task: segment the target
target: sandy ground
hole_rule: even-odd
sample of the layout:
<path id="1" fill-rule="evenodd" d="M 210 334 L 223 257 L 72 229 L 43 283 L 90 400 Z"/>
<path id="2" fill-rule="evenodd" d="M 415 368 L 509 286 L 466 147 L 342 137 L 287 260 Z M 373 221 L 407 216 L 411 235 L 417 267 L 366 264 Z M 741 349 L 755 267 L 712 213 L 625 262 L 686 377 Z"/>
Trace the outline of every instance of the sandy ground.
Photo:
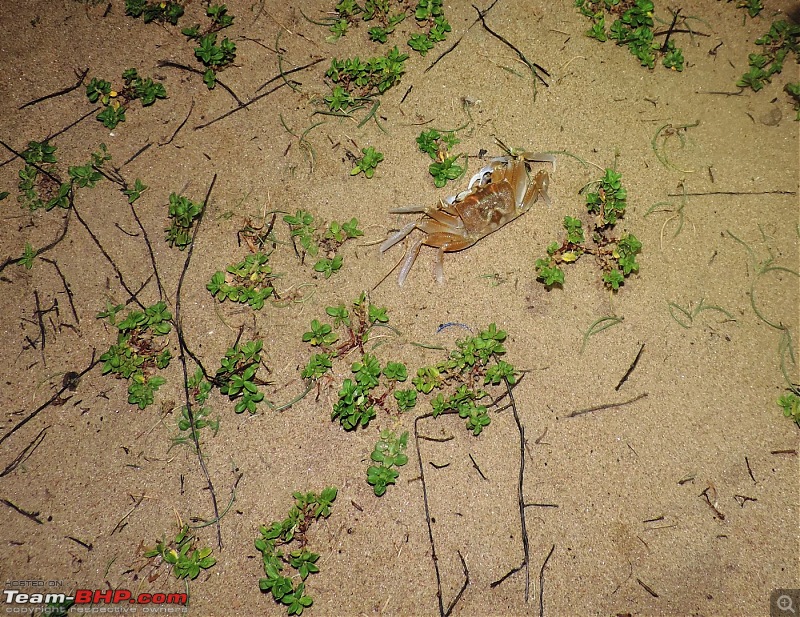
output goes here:
<path id="1" fill-rule="evenodd" d="M 62 167 L 84 163 L 103 141 L 124 177 L 150 186 L 137 205 L 171 310 L 186 255 L 164 244 L 168 195 L 174 191 L 201 202 L 216 177 L 181 293 L 182 330 L 189 347 L 212 373 L 235 338 L 262 339 L 267 398 L 281 404 L 304 390 L 299 371 L 312 353 L 300 336 L 325 309 L 371 290 L 372 303 L 385 307 L 398 334 L 382 338 L 376 356 L 415 367 L 438 362 L 446 352 L 409 343 L 451 348 L 465 330 L 438 326 L 455 321 L 478 331 L 493 321 L 509 333 L 507 360 L 527 373 L 513 394 L 526 441 L 522 487 L 529 554 L 526 565 L 520 521 L 520 433 L 511 410 L 500 411 L 477 439 L 453 416 L 418 421 L 419 433 L 450 441 L 414 441 L 414 418 L 431 410 L 426 401 L 399 419 L 382 414 L 366 429 L 346 434 L 328 415 L 355 355 L 335 361 L 332 376 L 287 411 L 238 415 L 218 391 L 209 400 L 221 423 L 218 435 L 203 434 L 203 452 L 221 511 L 234 499 L 219 524 L 196 529 L 199 545 L 213 547 L 217 563 L 190 583 L 192 615 L 283 615 L 287 610 L 259 591 L 260 557 L 253 544 L 260 525 L 285 517 L 294 492 L 339 487 L 332 515 L 309 532 L 321 572 L 307 580 L 311 615 L 436 615 L 449 609 L 469 575 L 452 615 L 767 615 L 773 588 L 798 588 L 798 431 L 774 403 L 786 388 L 780 358 L 795 383 L 799 372 L 779 346 L 786 332 L 798 352 L 798 123 L 782 85 L 799 77 L 793 58 L 764 92 L 731 95 L 759 36 L 798 4 L 768 1 L 761 17 L 745 20 L 733 2 L 681 2 L 698 35 L 675 34 L 688 62 L 685 72 L 642 69 L 626 50 L 585 38 L 586 21 L 568 1 L 500 0 L 486 16 L 487 24 L 551 74 L 538 86 L 510 48 L 484 30 L 468 2 L 445 5 L 453 33 L 425 58 L 412 54 L 401 82 L 380 99 L 379 123 L 317 115 L 330 58 L 375 54 L 363 24 L 336 43 L 326 42 L 327 30 L 302 17 L 323 18 L 333 2 L 229 2 L 238 59 L 219 76 L 244 102 L 265 91 L 257 88 L 283 71 L 323 60 L 291 76 L 296 82 L 205 128 L 198 128 L 238 105 L 223 88 L 208 91 L 197 74 L 156 64 L 163 60 L 199 67 L 180 29 L 126 18 L 123 4 L 43 0 L 0 7 L 0 139 L 17 151 L 62 130 L 93 109 L 82 88 L 20 110 L 27 101 L 75 85 L 75 70 L 114 81 L 129 66 L 164 82 L 169 97 L 144 110 L 136 104 L 112 134 L 90 116 L 53 138 Z M 181 364 L 174 358 L 154 404 L 143 412 L 127 403 L 126 384 L 92 368 L 55 403 L 67 371 L 82 372 L 115 341 L 115 332 L 95 316 L 107 304 L 130 300 L 109 260 L 134 290 L 152 275 L 151 256 L 123 195 L 110 181 L 76 192 L 74 212 L 19 210 L 15 198 L 21 162 L 4 149 L 0 188 L 12 194 L 1 204 L 0 259 L 17 258 L 27 243 L 39 248 L 68 233 L 28 270 L 11 263 L 2 270 L 2 439 L 0 449 L 4 589 L 19 589 L 14 580 L 62 581 L 64 590 L 117 588 L 150 593 L 184 590 L 184 585 L 143 555 L 145 548 L 176 534 L 178 519 L 198 525 L 214 517 L 206 479 L 191 447 L 170 447 L 183 398 Z M 548 190 L 552 199 L 465 251 L 445 257 L 445 285 L 434 282 L 435 250 L 424 248 L 403 289 L 392 275 L 372 290 L 403 255 L 400 247 L 381 256 L 376 245 L 402 221 L 386 212 L 392 207 L 428 203 L 462 189 L 465 179 L 437 191 L 414 140 L 423 127 L 454 128 L 466 122 L 464 98 L 475 104 L 456 151 L 468 153 L 473 174 L 480 150 L 501 154 L 494 138 L 533 151 L 566 151 L 592 164 L 561 154 Z M 213 273 L 248 254 L 236 238 L 246 219 L 261 221 L 265 211 L 307 209 L 321 221 L 359 219 L 366 235 L 344 246 L 342 271 L 326 281 L 281 244 L 272 256 L 281 291 L 299 285 L 304 302 L 255 310 L 214 301 L 204 287 Z M 627 216 L 618 227 L 642 240 L 641 269 L 612 297 L 589 257 L 566 269 L 566 284 L 549 292 L 534 278 L 533 263 L 560 234 L 564 215 L 587 217 L 579 190 L 615 164 L 629 192 Z M 364 475 L 380 427 L 411 431 L 409 462 L 384 497 L 376 498 Z M 386 154 L 373 179 L 350 176 L 351 154 L 369 145 Z M 660 126 L 695 125 L 665 140 L 670 167 L 660 163 L 650 143 Z M 682 325 L 670 313 L 670 302 L 691 312 L 703 303 L 725 309 L 700 311 Z M 614 315 L 622 322 L 581 342 L 597 319 Z M 322 120 L 307 136 L 314 160 L 281 123 L 298 133 Z M 138 296 L 148 306 L 159 299 L 153 279 Z M 392 39 L 402 47 L 414 27 L 406 19 Z M 202 7 L 195 1 L 180 24 L 199 22 Z M 459 38 L 458 46 L 425 74 L 437 56 Z M 279 218 L 274 229 L 285 241 L 289 231 Z M 622 386 L 617 387 L 641 349 L 640 359 Z M 575 416 L 572 411 L 629 402 Z"/>

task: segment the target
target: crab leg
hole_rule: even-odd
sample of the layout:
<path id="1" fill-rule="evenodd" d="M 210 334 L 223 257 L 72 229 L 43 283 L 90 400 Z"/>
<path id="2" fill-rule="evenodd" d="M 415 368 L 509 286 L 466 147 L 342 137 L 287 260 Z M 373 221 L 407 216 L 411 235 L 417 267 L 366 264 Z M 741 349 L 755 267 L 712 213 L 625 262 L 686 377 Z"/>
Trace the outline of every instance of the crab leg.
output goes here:
<path id="1" fill-rule="evenodd" d="M 380 247 L 380 252 L 384 252 L 402 240 L 411 233 L 416 226 L 418 221 L 409 223 L 382 243 Z"/>
<path id="2" fill-rule="evenodd" d="M 419 253 L 423 240 L 419 239 L 411 246 L 406 256 L 398 277 L 398 285 L 402 287 Z"/>

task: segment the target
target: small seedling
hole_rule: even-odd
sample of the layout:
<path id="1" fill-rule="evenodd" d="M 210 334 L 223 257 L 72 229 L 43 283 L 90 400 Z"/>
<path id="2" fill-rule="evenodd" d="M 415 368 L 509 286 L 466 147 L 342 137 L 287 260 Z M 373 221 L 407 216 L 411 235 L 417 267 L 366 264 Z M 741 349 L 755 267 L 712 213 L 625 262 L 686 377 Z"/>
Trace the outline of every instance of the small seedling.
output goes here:
<path id="1" fill-rule="evenodd" d="M 113 90 L 110 82 L 93 77 L 86 87 L 86 95 L 90 102 L 102 104 L 104 108 L 96 117 L 107 129 L 114 130 L 118 124 L 126 120 L 126 112 L 133 100 L 140 100 L 143 107 L 151 106 L 157 99 L 164 99 L 167 95 L 164 85 L 149 78 L 141 78 L 135 68 L 124 70 L 122 75 L 124 83 L 123 89 L 118 92 Z"/>
<path id="2" fill-rule="evenodd" d="M 194 54 L 206 68 L 203 80 L 209 90 L 216 88 L 217 73 L 231 65 L 236 57 L 236 44 L 227 37 L 218 42 L 217 32 L 232 25 L 235 18 L 227 13 L 227 6 L 223 5 L 211 5 L 207 7 L 206 14 L 210 19 L 210 23 L 202 32 L 199 24 L 182 29 L 182 34 L 190 40 L 194 40 L 199 46 L 194 49 Z"/>
<path id="3" fill-rule="evenodd" d="M 755 18 L 764 8 L 762 0 L 742 0 L 737 3 L 737 8 L 746 9 L 748 14 L 751 18 Z"/>
<path id="4" fill-rule="evenodd" d="M 461 177 L 466 171 L 466 166 L 455 165 L 458 159 L 465 155 L 450 155 L 450 149 L 460 142 L 452 131 L 442 133 L 433 129 L 428 131 L 423 131 L 416 139 L 420 151 L 426 153 L 434 162 L 429 165 L 429 172 L 434 179 L 434 183 L 437 188 L 443 188 L 448 180 L 455 180 Z"/>
<path id="5" fill-rule="evenodd" d="M 169 364 L 172 357 L 166 341 L 161 344 L 160 339 L 170 334 L 172 317 L 164 302 L 159 302 L 143 311 L 131 310 L 121 322 L 117 322 L 117 315 L 125 306 L 107 303 L 106 310 L 99 313 L 96 317 L 107 319 L 110 325 L 116 328 L 118 332 L 117 343 L 99 358 L 103 363 L 102 374 L 112 373 L 116 376 L 130 381 L 128 392 L 128 402 L 143 409 L 154 402 L 154 394 L 165 381 L 163 377 L 153 374 L 158 369 L 165 369 Z"/>
<path id="6" fill-rule="evenodd" d="M 800 427 L 800 397 L 794 392 L 788 391 L 778 399 L 777 404 L 782 408 L 784 416 L 789 418 L 793 421 Z"/>
<path id="7" fill-rule="evenodd" d="M 547 247 L 547 257 L 535 260 L 536 277 L 549 288 L 555 285 L 564 285 L 564 275 L 561 265 L 575 262 L 584 254 L 593 254 L 602 272 L 601 277 L 606 286 L 616 292 L 630 274 L 638 272 L 639 265 L 635 258 L 641 250 L 642 244 L 631 234 L 624 234 L 616 240 L 609 235 L 624 214 L 627 204 L 627 192 L 621 183 L 621 174 L 607 168 L 603 179 L 591 184 L 596 190 L 586 192 L 586 209 L 593 217 L 587 234 L 583 228 L 583 222 L 579 219 L 568 216 L 564 218 L 563 224 L 567 237 L 561 244 L 554 242 Z"/>
<path id="8" fill-rule="evenodd" d="M 581 13 L 592 21 L 592 27 L 584 34 L 601 42 L 612 40 L 618 45 L 627 45 L 630 51 L 639 61 L 641 65 L 653 69 L 658 55 L 662 55 L 662 62 L 665 67 L 681 72 L 684 67 L 684 59 L 681 51 L 669 37 L 673 32 L 673 28 L 669 29 L 664 45 L 654 41 L 653 21 L 654 5 L 651 0 L 575 0 L 575 5 Z M 610 27 L 606 27 L 607 19 L 615 19 Z M 677 20 L 677 13 L 672 16 Z"/>
<path id="9" fill-rule="evenodd" d="M 261 553 L 265 577 L 259 580 L 259 588 L 264 593 L 270 593 L 275 601 L 283 604 L 287 607 L 288 615 L 302 615 L 304 610 L 312 605 L 313 599 L 305 593 L 305 585 L 309 576 L 319 572 L 318 562 L 320 555 L 308 550 L 308 530 L 315 521 L 330 516 L 333 503 L 337 496 L 338 490 L 334 487 L 327 487 L 318 495 L 312 492 L 307 493 L 293 492 L 295 502 L 284 521 L 275 521 L 259 528 L 260 536 L 255 541 L 255 547 Z M 292 569 L 301 580 L 295 587 L 294 576 L 285 576 L 286 569 Z"/>
<path id="10" fill-rule="evenodd" d="M 750 69 L 737 81 L 736 85 L 744 88 L 748 87 L 757 92 L 770 82 L 773 75 L 781 72 L 785 61 L 790 52 L 794 53 L 797 60 L 800 49 L 800 25 L 793 24 L 785 20 L 778 20 L 772 23 L 769 32 L 755 41 L 756 45 L 762 46 L 761 53 L 750 54 L 748 60 Z"/>
<path id="11" fill-rule="evenodd" d="M 408 432 L 404 432 L 399 438 L 390 430 L 383 430 L 380 434 L 380 439 L 376 444 L 371 455 L 371 460 L 379 464 L 370 466 L 367 470 L 367 481 L 373 488 L 375 495 L 379 497 L 385 494 L 388 485 L 395 484 L 400 473 L 395 468 L 405 465 L 409 460 L 405 453 L 408 437 Z"/>
<path id="12" fill-rule="evenodd" d="M 445 41 L 447 33 L 451 31 L 451 27 L 445 18 L 442 5 L 442 0 L 419 0 L 414 15 L 417 25 L 424 28 L 427 32 L 413 34 L 408 41 L 408 45 L 423 56 L 434 47 L 437 42 Z"/>
<path id="13" fill-rule="evenodd" d="M 369 179 L 373 177 L 377 165 L 384 159 L 384 155 L 370 146 L 362 149 L 363 157 L 357 160 L 355 167 L 351 170 L 350 175 L 356 175 L 362 172 Z"/>
<path id="14" fill-rule="evenodd" d="M 68 208 L 70 204 L 69 195 L 71 188 L 71 183 L 61 181 L 56 168 L 57 160 L 55 154 L 57 148 L 46 141 L 42 142 L 31 141 L 21 155 L 26 164 L 19 173 L 18 194 L 17 199 L 21 206 L 32 211 L 42 208 L 48 211 L 57 206 L 64 208 Z"/>
<path id="15" fill-rule="evenodd" d="M 217 270 L 206 287 L 210 293 L 220 302 L 227 300 L 247 304 L 255 310 L 260 310 L 268 298 L 274 294 L 272 270 L 268 263 L 269 259 L 269 254 L 258 252 L 246 256 L 243 261 L 229 265 L 224 272 Z"/>
<path id="16" fill-rule="evenodd" d="M 199 431 L 207 427 L 213 431 L 213 436 L 216 436 L 220 425 L 219 417 L 211 419 L 211 409 L 205 405 L 213 386 L 204 377 L 202 371 L 199 367 L 194 375 L 190 376 L 187 382 L 187 386 L 192 408 L 191 418 L 187 406 L 182 406 L 177 422 L 179 434 L 172 439 L 173 445 L 189 445 L 194 448 L 195 444 L 193 435 L 198 435 Z"/>
<path id="17" fill-rule="evenodd" d="M 142 193 L 150 187 L 143 184 L 141 180 L 137 178 L 134 183 L 133 188 L 127 188 L 122 190 L 122 192 L 128 199 L 129 204 L 134 204 L 137 200 L 141 198 Z"/>
<path id="18" fill-rule="evenodd" d="M 221 393 L 228 396 L 231 400 L 240 399 L 235 406 L 235 411 L 238 415 L 246 410 L 252 414 L 256 414 L 256 404 L 264 400 L 264 394 L 258 390 L 258 386 L 266 383 L 256 378 L 256 373 L 261 362 L 262 341 L 251 341 L 243 344 L 237 344 L 227 350 L 225 357 L 221 359 L 221 367 L 216 371 L 215 382 L 219 387 Z"/>
<path id="19" fill-rule="evenodd" d="M 321 251 L 324 256 L 315 263 L 314 270 L 324 275 L 326 279 L 340 270 L 343 264 L 343 257 L 337 254 L 342 245 L 347 241 L 363 235 L 363 231 L 358 228 L 359 223 L 356 217 L 347 222 L 332 221 L 324 232 L 317 229 L 313 215 L 306 210 L 298 210 L 295 215 L 285 215 L 283 219 L 289 226 L 291 237 L 302 263 L 307 255 L 317 257 Z M 301 252 L 296 248 L 299 241 Z"/>
<path id="20" fill-rule="evenodd" d="M 176 193 L 170 193 L 169 200 L 168 215 L 171 220 L 170 226 L 165 229 L 166 235 L 166 240 L 170 247 L 178 247 L 181 251 L 191 244 L 193 227 L 203 211 L 203 204 L 195 202 L 185 197 L 177 195 Z"/>
<path id="21" fill-rule="evenodd" d="M 142 17 L 144 22 L 147 23 L 154 21 L 161 22 L 167 22 L 173 25 L 177 25 L 178 19 L 185 13 L 181 3 L 170 0 L 165 1 L 157 0 L 125 0 L 125 14 L 137 18 Z"/>
<path id="22" fill-rule="evenodd" d="M 180 580 L 193 580 L 197 578 L 202 570 L 206 570 L 210 568 L 216 563 L 216 559 L 210 555 L 214 550 L 209 547 L 200 549 L 196 548 L 196 538 L 190 531 L 189 525 L 184 524 L 174 540 L 167 542 L 163 540 L 159 540 L 154 548 L 146 550 L 144 557 L 151 558 L 160 557 L 162 562 L 172 566 L 173 575 Z"/>

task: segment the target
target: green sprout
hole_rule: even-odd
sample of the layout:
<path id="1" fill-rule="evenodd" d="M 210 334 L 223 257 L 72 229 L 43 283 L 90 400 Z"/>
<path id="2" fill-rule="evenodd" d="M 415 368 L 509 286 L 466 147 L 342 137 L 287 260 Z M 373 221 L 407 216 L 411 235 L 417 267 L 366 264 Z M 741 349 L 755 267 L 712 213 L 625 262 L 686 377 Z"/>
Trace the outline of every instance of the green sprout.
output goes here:
<path id="1" fill-rule="evenodd" d="M 303 611 L 313 604 L 313 599 L 305 593 L 305 586 L 309 576 L 320 572 L 317 563 L 320 555 L 307 549 L 308 539 L 307 532 L 314 522 L 330 516 L 333 503 L 337 496 L 338 490 L 334 487 L 327 487 L 320 494 L 295 492 L 293 496 L 295 501 L 284 520 L 272 522 L 259 528 L 260 535 L 255 541 L 255 547 L 261 554 L 265 576 L 258 581 L 261 592 L 271 594 L 274 601 L 286 606 L 288 615 L 302 615 Z M 289 569 L 295 572 L 294 576 L 285 575 Z M 293 580 L 296 575 L 301 579 L 296 585 Z"/>
<path id="2" fill-rule="evenodd" d="M 186 579 L 193 580 L 197 578 L 201 571 L 209 569 L 216 563 L 216 559 L 210 555 L 214 550 L 209 547 L 198 549 L 196 545 L 196 538 L 190 532 L 190 527 L 185 523 L 172 542 L 159 540 L 154 548 L 147 550 L 143 555 L 148 558 L 161 557 L 162 563 L 166 563 L 172 566 L 173 575 L 180 580 Z"/>
<path id="3" fill-rule="evenodd" d="M 102 374 L 112 373 L 117 377 L 129 380 L 128 395 L 128 402 L 144 409 L 154 402 L 154 394 L 165 381 L 163 377 L 154 374 L 156 370 L 165 369 L 169 364 L 172 357 L 166 342 L 158 342 L 170 333 L 172 316 L 164 302 L 158 302 L 142 311 L 134 310 L 129 311 L 123 320 L 117 323 L 116 316 L 124 305 L 107 305 L 106 311 L 100 312 L 96 317 L 108 319 L 110 325 L 118 329 L 117 343 L 111 346 L 99 359 L 103 363 Z"/>
<path id="4" fill-rule="evenodd" d="M 247 255 L 243 261 L 228 266 L 225 272 L 216 271 L 205 288 L 220 302 L 227 300 L 249 305 L 256 310 L 263 308 L 266 300 L 274 294 L 272 270 L 268 263 L 269 259 L 269 254 L 258 252 Z"/>
<path id="5" fill-rule="evenodd" d="M 399 438 L 390 430 L 383 430 L 380 434 L 380 439 L 376 444 L 370 458 L 374 462 L 379 464 L 370 466 L 367 471 L 367 481 L 373 488 L 375 495 L 379 497 L 385 494 L 388 485 L 395 484 L 399 474 L 395 467 L 403 466 L 409 461 L 405 451 L 407 446 L 408 432 L 404 432 Z"/>
<path id="6" fill-rule="evenodd" d="M 585 191 L 587 213 L 594 216 L 586 232 L 580 219 L 566 216 L 562 222 L 567 235 L 563 243 L 554 242 L 547 246 L 547 257 L 535 260 L 536 277 L 548 288 L 564 284 L 564 273 L 560 265 L 575 262 L 585 254 L 593 255 L 602 271 L 601 278 L 606 286 L 616 292 L 629 275 L 638 272 L 639 265 L 636 259 L 642 248 L 641 242 L 632 234 L 624 234 L 617 240 L 610 235 L 615 226 L 624 216 L 627 205 L 627 191 L 621 184 L 621 174 L 607 168 L 602 179 L 590 184 L 596 189 Z"/>
<path id="7" fill-rule="evenodd" d="M 373 177 L 377 165 L 384 159 L 384 155 L 370 146 L 362 149 L 363 157 L 357 160 L 356 165 L 351 171 L 349 175 L 356 175 L 362 172 L 369 179 Z"/>

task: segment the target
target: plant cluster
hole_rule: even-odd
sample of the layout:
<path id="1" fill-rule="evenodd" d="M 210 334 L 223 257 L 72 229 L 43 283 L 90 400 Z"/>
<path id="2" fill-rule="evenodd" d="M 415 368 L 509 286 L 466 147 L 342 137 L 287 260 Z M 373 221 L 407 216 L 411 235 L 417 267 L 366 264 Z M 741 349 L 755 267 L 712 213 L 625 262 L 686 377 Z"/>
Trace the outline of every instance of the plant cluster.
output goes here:
<path id="1" fill-rule="evenodd" d="M 785 20 L 774 21 L 766 34 L 755 41 L 756 45 L 763 46 L 761 52 L 748 55 L 749 70 L 737 81 L 736 85 L 744 88 L 748 87 L 757 92 L 771 81 L 772 76 L 782 71 L 785 60 L 790 52 L 794 53 L 796 61 L 800 47 L 800 25 L 793 24 Z M 796 111 L 800 120 L 800 82 L 787 84 L 785 90 L 794 99 Z"/>
<path id="2" fill-rule="evenodd" d="M 497 386 L 504 383 L 512 385 L 516 382 L 517 369 L 500 358 L 506 353 L 503 343 L 507 337 L 507 332 L 498 329 L 493 322 L 486 330 L 473 337 L 458 341 L 447 359 L 435 365 L 419 368 L 412 382 L 419 393 L 428 394 L 438 391 L 431 401 L 433 418 L 443 414 L 457 414 L 466 421 L 466 427 L 477 437 L 491 421 L 487 406 L 478 402 L 490 396 L 485 386 Z"/>
<path id="3" fill-rule="evenodd" d="M 302 260 L 308 255 L 312 257 L 318 258 L 314 265 L 314 270 L 324 275 L 326 279 L 340 270 L 343 264 L 343 258 L 339 253 L 340 248 L 349 240 L 363 236 L 363 231 L 358 227 L 359 222 L 356 218 L 343 222 L 332 221 L 328 226 L 318 229 L 314 217 L 310 212 L 300 209 L 293 215 L 284 215 L 283 220 L 289 225 L 292 241 Z M 301 246 L 298 252 L 297 242 Z"/>
<path id="4" fill-rule="evenodd" d="M 378 464 L 370 466 L 367 470 L 367 481 L 373 488 L 375 495 L 380 497 L 385 493 L 388 485 L 395 484 L 399 474 L 396 468 L 404 465 L 409 461 L 405 451 L 407 446 L 408 432 L 404 432 L 399 438 L 391 430 L 383 430 L 380 434 L 380 439 L 376 444 L 371 455 L 371 460 Z"/>
<path id="5" fill-rule="evenodd" d="M 408 45 L 423 56 L 434 47 L 437 42 L 445 41 L 447 33 L 451 31 L 451 27 L 445 18 L 441 0 L 419 0 L 414 14 L 417 24 L 426 32 L 413 34 L 408 41 Z"/>
<path id="6" fill-rule="evenodd" d="M 258 385 L 264 385 L 262 381 L 257 378 L 256 374 L 261 362 L 260 354 L 263 343 L 259 340 L 235 345 L 227 350 L 225 355 L 221 360 L 221 367 L 217 370 L 214 381 L 223 395 L 227 395 L 232 400 L 238 399 L 234 409 L 237 414 L 247 411 L 252 414 L 256 414 L 256 404 L 264 400 L 264 394 L 258 390 Z"/>
<path id="7" fill-rule="evenodd" d="M 372 304 L 367 297 L 366 293 L 362 292 L 359 297 L 352 302 L 349 310 L 344 304 L 326 307 L 326 314 L 333 319 L 333 324 L 322 323 L 315 318 L 311 323 L 311 329 L 302 335 L 302 341 L 320 349 L 320 353 L 316 353 L 302 371 L 301 376 L 305 379 L 318 380 L 331 369 L 333 358 L 347 353 L 358 348 L 364 355 L 364 345 L 368 340 L 371 332 L 376 326 L 388 324 L 389 319 L 386 309 Z M 387 367 L 389 374 L 388 378 L 393 381 L 402 381 L 400 371 Z M 346 337 L 341 341 L 337 330 L 346 330 Z M 338 341 L 339 345 L 334 345 Z"/>
<path id="8" fill-rule="evenodd" d="M 762 0 L 741 0 L 737 3 L 736 7 L 741 9 L 745 9 L 751 18 L 755 18 L 764 8 Z M 729 3 L 732 0 L 728 0 Z"/>
<path id="9" fill-rule="evenodd" d="M 213 431 L 213 437 L 219 432 L 220 422 L 219 417 L 214 419 L 210 417 L 212 410 L 206 403 L 212 389 L 212 384 L 205 379 L 200 367 L 187 381 L 187 388 L 191 402 L 192 412 L 191 417 L 187 405 L 182 406 L 177 422 L 179 434 L 172 439 L 173 445 L 186 445 L 195 446 L 193 435 L 198 435 L 201 430 L 207 427 Z"/>
<path id="10" fill-rule="evenodd" d="M 211 4 L 206 8 L 206 15 L 210 18 L 210 22 L 202 31 L 200 24 L 181 29 L 182 34 L 199 45 L 194 50 L 194 54 L 206 69 L 204 73 L 203 80 L 209 90 L 214 89 L 217 79 L 217 73 L 232 64 L 236 57 L 236 45 L 227 36 L 218 41 L 217 33 L 233 24 L 234 17 L 228 14 L 226 5 Z"/>
<path id="11" fill-rule="evenodd" d="M 461 177 L 466 171 L 466 166 L 456 165 L 458 159 L 464 156 L 466 162 L 466 155 L 452 155 L 450 153 L 451 148 L 461 142 L 453 132 L 440 132 L 433 129 L 421 132 L 416 141 L 421 152 L 428 154 L 434 162 L 430 164 L 428 169 L 430 174 L 434 179 L 434 183 L 437 188 L 443 188 L 448 180 L 455 180 Z"/>
<path id="12" fill-rule="evenodd" d="M 18 200 L 22 207 L 28 208 L 32 211 L 41 208 L 49 211 L 57 206 L 64 208 L 69 208 L 69 192 L 71 187 L 70 183 L 61 183 L 56 168 L 57 160 L 55 154 L 57 148 L 46 142 L 30 141 L 26 150 L 20 154 L 26 165 L 19 171 Z"/>
<path id="13" fill-rule="evenodd" d="M 154 21 L 162 23 L 166 22 L 176 26 L 178 21 L 184 13 L 184 9 L 181 3 L 170 0 L 125 0 L 125 14 L 137 18 L 142 17 L 145 24 Z"/>
<path id="14" fill-rule="evenodd" d="M 342 111 L 346 112 L 350 108 L 356 107 L 373 96 L 385 93 L 389 89 L 398 83 L 405 71 L 405 62 L 408 58 L 408 54 L 401 54 L 396 46 L 384 56 L 377 56 L 364 61 L 357 57 L 341 60 L 333 57 L 330 67 L 325 74 L 335 85 L 330 96 L 323 98 L 331 112 Z"/>
<path id="15" fill-rule="evenodd" d="M 305 586 L 308 576 L 320 572 L 317 563 L 320 555 L 308 549 L 308 530 L 316 520 L 330 517 L 332 505 L 337 496 L 338 490 L 334 487 L 327 487 L 318 495 L 312 492 L 304 493 L 298 492 L 292 493 L 295 501 L 284 521 L 275 521 L 259 528 L 260 536 L 255 541 L 255 547 L 261 553 L 265 577 L 259 580 L 259 587 L 262 592 L 271 594 L 274 600 L 287 606 L 288 615 L 302 615 L 304 609 L 312 605 L 313 599 L 305 593 Z M 295 587 L 294 576 L 299 576 L 300 580 Z M 294 575 L 286 576 L 287 570 L 294 571 Z"/>
<path id="16" fill-rule="evenodd" d="M 778 399 L 777 404 L 782 408 L 784 416 L 789 418 L 799 426 L 800 426 L 800 396 L 792 391 L 788 391 Z"/>
<path id="17" fill-rule="evenodd" d="M 662 63 L 665 67 L 681 72 L 684 67 L 684 58 L 680 50 L 668 36 L 663 46 L 654 40 L 653 21 L 654 3 L 650 0 L 575 0 L 575 5 L 581 14 L 589 18 L 593 25 L 585 34 L 589 37 L 604 42 L 611 39 L 618 45 L 627 45 L 630 51 L 640 62 L 643 67 L 654 68 L 657 54 L 662 55 Z M 610 27 L 606 27 L 607 19 L 615 18 Z"/>
<path id="18" fill-rule="evenodd" d="M 274 294 L 272 267 L 268 264 L 269 258 L 269 253 L 257 252 L 248 255 L 240 262 L 229 265 L 224 272 L 216 271 L 205 288 L 220 302 L 227 300 L 247 304 L 256 311 L 263 308 L 265 301 Z"/>
<path id="19" fill-rule="evenodd" d="M 553 242 L 547 248 L 547 257 L 535 260 L 536 277 L 548 287 L 564 284 L 564 272 L 559 265 L 576 261 L 584 254 L 594 255 L 602 272 L 602 280 L 607 287 L 616 291 L 630 274 L 638 272 L 639 268 L 636 256 L 641 250 L 642 244 L 631 234 L 624 234 L 616 240 L 610 235 L 618 221 L 625 215 L 627 192 L 621 183 L 621 174 L 607 168 L 603 179 L 589 184 L 597 190 L 585 192 L 587 212 L 594 216 L 585 232 L 581 219 L 565 216 L 563 223 L 567 236 L 561 243 Z"/>
<path id="20" fill-rule="evenodd" d="M 102 167 L 111 158 L 104 143 L 100 145 L 100 149 L 91 155 L 91 160 L 83 165 L 68 167 L 69 182 L 62 182 L 57 169 L 56 148 L 47 142 L 30 141 L 26 150 L 19 154 L 26 164 L 19 173 L 18 200 L 22 207 L 32 210 L 43 208 L 48 211 L 58 206 L 65 209 L 71 207 L 70 194 L 74 187 L 85 188 L 92 188 L 104 177 L 101 171 Z"/>
<path id="21" fill-rule="evenodd" d="M 355 162 L 356 164 L 349 174 L 353 175 L 357 175 L 362 172 L 369 179 L 373 177 L 377 165 L 384 160 L 384 156 L 382 152 L 377 152 L 372 146 L 362 149 L 363 156 Z"/>
<path id="22" fill-rule="evenodd" d="M 170 333 L 172 316 L 164 302 L 158 302 L 142 311 L 130 310 L 122 321 L 117 322 L 117 315 L 125 306 L 107 303 L 106 310 L 98 313 L 97 317 L 106 319 L 118 332 L 117 343 L 111 346 L 99 359 L 103 363 L 102 374 L 112 373 L 117 377 L 129 380 L 128 395 L 128 402 L 143 409 L 154 402 L 154 394 L 166 380 L 159 375 L 154 374 L 157 369 L 165 369 L 169 364 L 172 357 L 165 337 Z"/>
<path id="23" fill-rule="evenodd" d="M 171 565 L 174 576 L 180 580 L 193 580 L 197 578 L 202 570 L 206 570 L 210 568 L 216 563 L 216 559 L 211 556 L 213 549 L 209 547 L 196 549 L 196 538 L 190 531 L 189 525 L 184 524 L 179 532 L 173 540 L 169 542 L 160 539 L 154 548 L 148 550 L 143 554 L 147 558 L 161 557 L 162 562 Z"/>
<path id="24" fill-rule="evenodd" d="M 166 240 L 170 247 L 178 247 L 181 251 L 191 244 L 193 228 L 203 209 L 203 204 L 196 202 L 172 192 L 169 197 L 168 216 L 171 219 L 170 226 L 165 229 L 166 235 Z"/>
<path id="25" fill-rule="evenodd" d="M 95 103 L 100 102 L 104 108 L 95 118 L 112 131 L 120 122 L 126 121 L 126 111 L 133 100 L 140 100 L 143 107 L 151 106 L 158 99 L 163 99 L 167 96 L 166 91 L 162 83 L 154 81 L 150 78 L 143 78 L 138 75 L 137 69 L 132 68 L 124 71 L 122 75 L 124 85 L 121 91 L 113 90 L 110 82 L 102 79 L 92 78 L 86 87 L 86 95 L 90 102 Z"/>
<path id="26" fill-rule="evenodd" d="M 363 7 L 354 0 L 341 0 L 335 5 L 336 17 L 322 22 L 314 22 L 329 26 L 331 34 L 327 41 L 332 42 L 345 35 L 351 25 L 355 24 L 359 15 L 363 21 L 375 23 L 368 31 L 369 40 L 383 44 L 394 31 L 397 25 L 407 17 L 410 9 L 404 2 L 389 0 L 365 0 Z M 445 40 L 447 32 L 451 32 L 451 27 L 445 18 L 441 0 L 419 0 L 413 12 L 417 25 L 424 29 L 423 33 L 413 34 L 407 42 L 412 49 L 424 55 L 438 42 Z"/>

